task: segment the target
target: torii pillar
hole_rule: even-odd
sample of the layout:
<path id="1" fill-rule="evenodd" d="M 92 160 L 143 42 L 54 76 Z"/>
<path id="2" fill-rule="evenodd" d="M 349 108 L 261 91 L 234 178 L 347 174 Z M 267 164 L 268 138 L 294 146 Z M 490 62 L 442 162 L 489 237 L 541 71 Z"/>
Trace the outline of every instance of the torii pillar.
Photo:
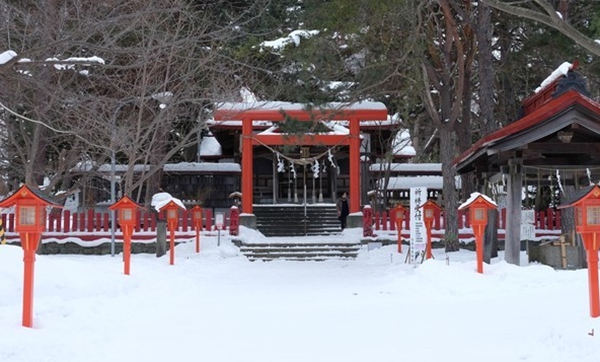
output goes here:
<path id="1" fill-rule="evenodd" d="M 349 184 L 350 188 L 349 199 L 349 209 L 350 215 L 360 211 L 361 192 L 360 181 L 360 131 L 360 122 L 358 118 L 351 118 L 349 121 L 350 143 L 349 158 Z M 349 215 L 348 218 L 348 226 L 353 227 L 362 226 L 362 215 L 359 215 L 355 221 L 355 216 Z"/>
<path id="2" fill-rule="evenodd" d="M 241 182 L 242 200 L 241 198 L 242 210 L 240 216 L 240 224 L 256 229 L 256 221 L 255 217 L 251 216 L 253 212 L 253 151 L 252 132 L 253 130 L 252 119 L 245 117 L 242 120 L 242 163 Z"/>

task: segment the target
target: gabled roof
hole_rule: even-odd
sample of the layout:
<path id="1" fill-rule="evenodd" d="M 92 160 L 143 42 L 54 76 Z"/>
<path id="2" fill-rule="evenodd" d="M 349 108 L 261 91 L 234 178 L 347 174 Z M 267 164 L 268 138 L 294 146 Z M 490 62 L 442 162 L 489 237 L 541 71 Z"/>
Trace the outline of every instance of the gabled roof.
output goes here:
<path id="1" fill-rule="evenodd" d="M 490 161 L 493 156 L 508 150 L 526 149 L 527 145 L 545 138 L 567 128 L 578 129 L 583 136 L 600 138 L 600 104 L 574 90 L 568 90 L 555 98 L 548 101 L 543 106 L 539 107 L 519 120 L 479 140 L 469 149 L 457 157 L 453 162 L 458 172 L 463 173 L 473 170 L 476 162 L 485 163 Z M 556 147 L 547 152 L 568 151 L 567 147 L 575 148 L 558 142 L 552 142 L 551 145 Z"/>
<path id="2" fill-rule="evenodd" d="M 579 190 L 571 195 L 570 199 L 565 201 L 558 206 L 559 209 L 561 209 L 570 207 L 575 206 L 585 199 L 587 195 L 592 192 L 596 192 L 596 193 L 600 192 L 600 187 L 597 185 L 592 185 Z"/>
<path id="3" fill-rule="evenodd" d="M 26 198 L 34 201 L 39 204 L 60 208 L 63 206 L 51 199 L 39 190 L 30 188 L 26 185 L 24 185 L 20 188 L 10 196 L 0 202 L 0 208 L 6 208 L 14 206 L 18 200 Z"/>

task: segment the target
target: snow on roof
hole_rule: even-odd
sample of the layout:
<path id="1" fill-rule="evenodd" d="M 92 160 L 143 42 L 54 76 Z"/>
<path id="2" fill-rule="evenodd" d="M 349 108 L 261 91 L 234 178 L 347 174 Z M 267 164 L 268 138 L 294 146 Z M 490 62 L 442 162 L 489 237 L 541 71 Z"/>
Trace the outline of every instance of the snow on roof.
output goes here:
<path id="1" fill-rule="evenodd" d="M 544 88 L 557 79 L 563 76 L 567 75 L 568 71 L 572 68 L 572 64 L 568 62 L 564 62 L 556 69 L 543 81 L 539 87 L 535 89 L 534 93 L 538 93 Z"/>
<path id="2" fill-rule="evenodd" d="M 17 53 L 11 50 L 8 50 L 1 53 L 0 54 L 0 65 L 4 64 L 8 62 L 12 59 L 17 56 Z"/>
<path id="3" fill-rule="evenodd" d="M 388 185 L 386 190 L 407 190 L 413 187 L 425 187 L 429 189 L 436 189 L 441 190 L 443 187 L 443 176 L 414 176 L 412 177 L 390 177 Z M 460 188 L 460 177 L 457 176 L 455 179 L 455 185 L 457 189 Z M 378 182 L 381 187 L 383 186 L 383 180 L 379 180 Z"/>
<path id="4" fill-rule="evenodd" d="M 165 192 L 159 192 L 161 193 L 154 194 L 152 197 L 151 206 L 153 206 L 154 207 L 156 211 L 160 211 L 160 209 L 172 201 L 185 210 L 186 208 L 181 200 L 177 198 L 172 197 L 169 193 Z"/>
<path id="5" fill-rule="evenodd" d="M 301 38 L 307 39 L 315 35 L 319 34 L 320 30 L 294 30 L 285 37 L 279 38 L 275 40 L 269 41 L 264 41 L 260 43 L 261 48 L 260 51 L 263 51 L 262 47 L 272 48 L 276 50 L 280 50 L 284 48 L 288 45 L 293 44 L 297 47 L 300 45 Z"/>
<path id="6" fill-rule="evenodd" d="M 497 207 L 497 205 L 492 199 L 485 195 L 477 192 L 473 192 L 475 193 L 471 193 L 471 194 L 468 200 L 467 200 L 458 207 L 458 210 L 461 210 L 467 207 L 479 197 L 481 197 L 488 202 L 493 205 Z"/>
<path id="7" fill-rule="evenodd" d="M 389 116 L 387 120 L 360 120 L 360 127 L 379 127 L 395 125 L 399 122 L 397 119 L 393 119 L 393 118 Z M 214 118 L 209 118 L 206 122 L 208 126 L 214 125 L 230 127 L 242 128 L 242 120 L 235 120 L 215 121 Z M 277 122 L 268 121 L 264 120 L 253 120 L 253 127 L 270 127 L 277 123 Z M 335 123 L 340 126 L 346 127 L 350 126 L 349 125 L 348 121 L 341 120 L 343 121 L 329 121 L 327 122 Z"/>
<path id="8" fill-rule="evenodd" d="M 183 162 L 179 163 L 168 163 L 163 166 L 163 170 L 167 172 L 183 172 L 181 171 L 192 172 L 241 172 L 241 166 L 237 163 L 227 162 L 229 163 L 195 162 Z M 91 162 L 83 162 L 73 168 L 72 171 L 77 171 L 81 172 L 90 171 L 93 169 Z M 129 165 L 115 164 L 115 173 L 124 173 L 129 169 Z M 98 172 L 103 173 L 107 173 L 111 172 L 111 164 L 103 164 L 98 167 Z M 134 165 L 134 172 L 149 171 L 151 166 L 149 165 Z"/>
<path id="9" fill-rule="evenodd" d="M 206 122 L 208 126 L 215 125 L 233 127 L 237 127 L 241 128 L 242 126 L 242 121 L 240 120 L 231 120 L 219 121 L 215 121 L 214 118 L 209 118 Z M 274 122 L 270 121 L 260 120 L 253 120 L 252 124 L 254 128 L 255 127 L 268 127 L 272 126 Z"/>
<path id="10" fill-rule="evenodd" d="M 411 156 L 411 157 L 416 155 L 416 151 L 412 145 L 410 134 L 408 130 L 404 129 L 404 130 L 397 132 L 396 136 L 393 142 L 392 148 L 393 150 L 393 154 L 397 156 Z"/>
<path id="11" fill-rule="evenodd" d="M 204 137 L 200 145 L 200 156 L 222 156 L 222 147 L 214 136 L 210 135 L 211 136 Z"/>
<path id="12" fill-rule="evenodd" d="M 165 172 L 237 172 L 237 173 L 241 172 L 241 168 L 240 164 L 236 163 L 230 163 L 196 162 L 180 162 L 182 163 L 169 164 L 165 164 L 163 168 Z"/>
<path id="13" fill-rule="evenodd" d="M 441 174 L 442 168 L 441 163 L 393 163 L 389 165 L 390 171 L 395 172 L 440 172 Z M 369 170 L 372 172 L 376 172 L 385 171 L 388 166 L 387 164 L 375 163 L 370 166 Z"/>
<path id="14" fill-rule="evenodd" d="M 248 111 L 249 110 L 274 110 L 278 111 L 307 110 L 307 104 L 299 103 L 276 101 L 259 101 L 257 102 L 221 102 L 216 104 L 216 108 L 220 110 Z M 315 110 L 323 109 L 324 110 L 378 110 L 387 110 L 386 106 L 380 102 L 368 101 L 350 102 L 333 102 L 327 103 L 315 108 Z"/>

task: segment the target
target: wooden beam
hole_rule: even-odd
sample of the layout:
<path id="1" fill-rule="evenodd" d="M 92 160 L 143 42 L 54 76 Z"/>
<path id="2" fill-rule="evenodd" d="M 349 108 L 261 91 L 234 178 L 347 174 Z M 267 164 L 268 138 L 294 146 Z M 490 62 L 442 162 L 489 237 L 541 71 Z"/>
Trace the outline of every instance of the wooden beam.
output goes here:
<path id="1" fill-rule="evenodd" d="M 350 145 L 350 139 L 349 135 L 327 134 L 309 134 L 300 136 L 277 134 L 254 134 L 252 138 L 253 145 L 327 145 L 331 146 L 338 145 Z"/>
<path id="2" fill-rule="evenodd" d="M 593 153 L 600 155 L 600 143 L 573 143 L 551 142 L 546 142 L 544 143 L 531 143 L 525 146 L 525 149 L 534 151 L 545 154 L 577 154 L 582 153 L 586 154 Z"/>

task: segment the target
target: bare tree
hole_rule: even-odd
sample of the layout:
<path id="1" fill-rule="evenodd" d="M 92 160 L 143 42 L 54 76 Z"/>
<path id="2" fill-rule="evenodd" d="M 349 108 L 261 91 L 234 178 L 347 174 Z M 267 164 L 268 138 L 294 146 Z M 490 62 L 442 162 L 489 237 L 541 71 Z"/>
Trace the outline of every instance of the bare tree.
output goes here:
<path id="1" fill-rule="evenodd" d="M 35 186 L 47 178 L 51 187 L 78 187 L 76 169 L 88 175 L 111 158 L 113 151 L 117 162 L 128 166 L 123 180 L 124 192 L 130 194 L 137 189 L 137 199 L 156 191 L 160 184 L 160 172 L 165 162 L 179 157 L 187 147 L 194 146 L 201 113 L 214 101 L 232 93 L 237 85 L 236 76 L 245 71 L 244 66 L 235 62 L 223 50 L 230 41 L 242 36 L 240 28 L 260 12 L 261 1 L 249 6 L 252 11 L 227 12 L 229 1 L 197 2 L 183 0 L 151 1 L 136 0 L 123 3 L 118 1 L 92 2 L 74 0 L 70 1 L 27 1 L 16 4 L 4 2 L 0 4 L 2 22 L 8 25 L 0 38 L 0 49 L 13 49 L 16 56 L 0 66 L 0 98 L 4 111 L 0 114 L 9 135 L 4 141 L 7 172 L 16 179 Z M 146 165 L 139 174 L 134 165 Z M 73 168 L 84 161 L 87 167 Z"/>

